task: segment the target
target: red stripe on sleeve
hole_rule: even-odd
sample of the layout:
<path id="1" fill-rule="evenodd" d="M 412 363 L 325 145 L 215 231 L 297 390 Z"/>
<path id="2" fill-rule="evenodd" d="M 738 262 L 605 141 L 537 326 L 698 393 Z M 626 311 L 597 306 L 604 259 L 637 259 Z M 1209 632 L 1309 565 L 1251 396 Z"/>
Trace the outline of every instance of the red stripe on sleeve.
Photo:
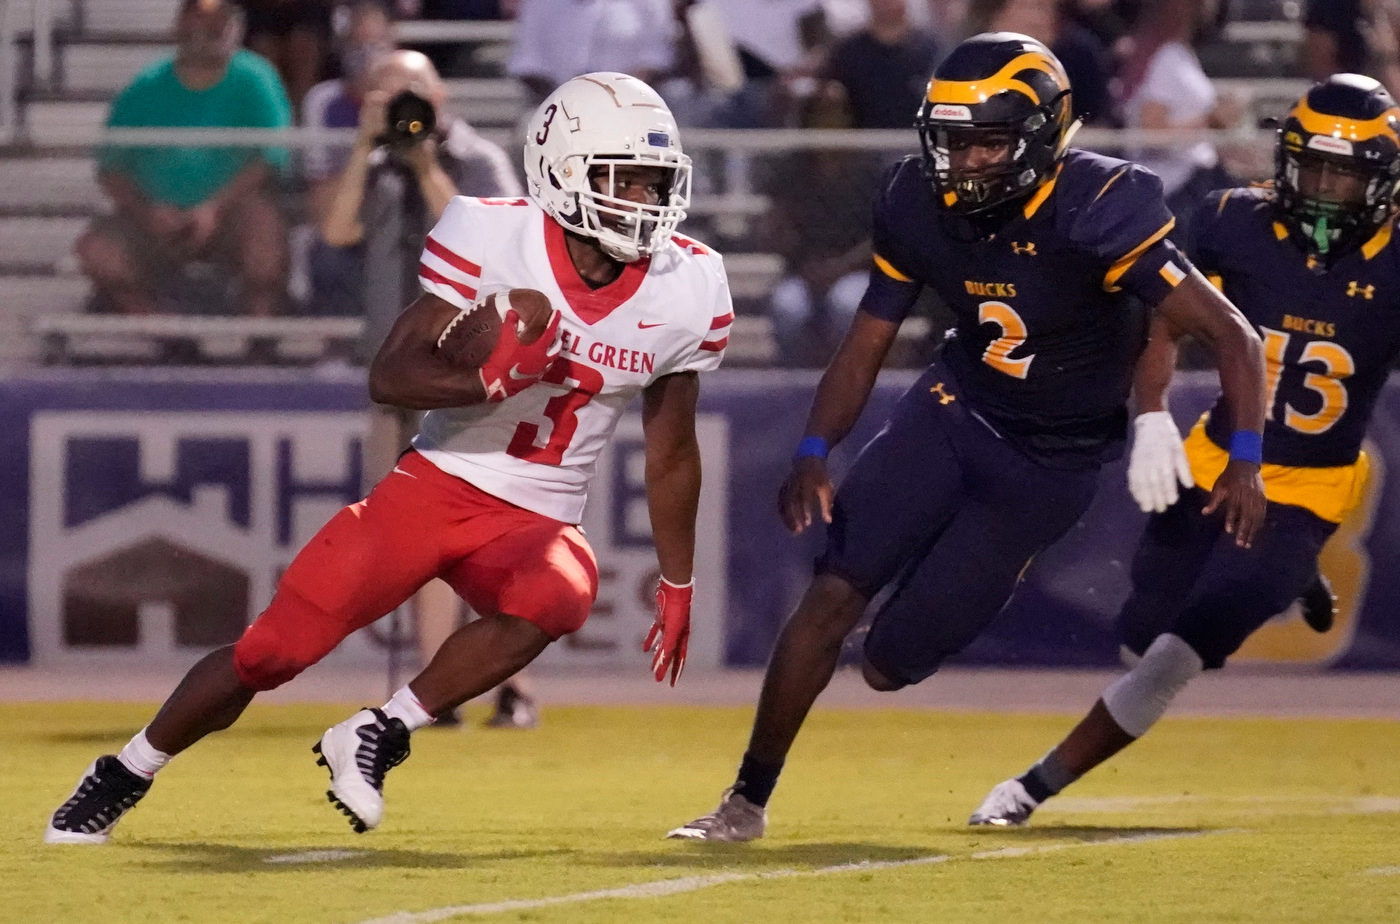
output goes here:
<path id="1" fill-rule="evenodd" d="M 717 341 L 707 342 L 703 342 L 699 345 L 699 349 L 708 351 L 717 352 L 723 350 L 726 346 L 729 338 L 727 336 Z"/>
<path id="2" fill-rule="evenodd" d="M 429 281 L 450 286 L 470 302 L 476 299 L 477 290 L 465 284 L 448 278 L 444 276 L 425 264 L 420 262 L 419 269 L 419 276 Z"/>
<path id="3" fill-rule="evenodd" d="M 729 325 L 734 319 L 734 314 L 731 312 L 723 316 L 715 318 L 710 326 L 711 331 L 719 329 Z"/>
<path id="4" fill-rule="evenodd" d="M 454 253 L 431 237 L 427 237 L 425 246 L 427 251 L 465 274 L 480 278 L 481 272 L 480 266 Z"/>

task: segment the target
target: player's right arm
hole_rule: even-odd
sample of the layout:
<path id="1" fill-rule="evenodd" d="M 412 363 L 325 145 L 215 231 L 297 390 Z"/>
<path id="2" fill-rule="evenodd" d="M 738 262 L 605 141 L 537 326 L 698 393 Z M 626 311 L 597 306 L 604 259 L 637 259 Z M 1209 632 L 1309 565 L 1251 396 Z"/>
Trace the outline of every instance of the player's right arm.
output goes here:
<path id="1" fill-rule="evenodd" d="M 378 403 L 418 410 L 468 406 L 483 403 L 487 397 L 480 375 L 465 371 L 445 360 L 435 348 L 443 330 L 458 316 L 460 308 L 435 295 L 424 293 L 401 313 L 370 366 L 369 387 L 371 399 Z"/>

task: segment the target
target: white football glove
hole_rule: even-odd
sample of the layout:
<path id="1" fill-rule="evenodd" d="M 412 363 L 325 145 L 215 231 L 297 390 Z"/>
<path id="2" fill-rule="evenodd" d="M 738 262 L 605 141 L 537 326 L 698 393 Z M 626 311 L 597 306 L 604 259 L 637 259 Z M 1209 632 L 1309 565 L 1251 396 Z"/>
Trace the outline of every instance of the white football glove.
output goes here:
<path id="1" fill-rule="evenodd" d="M 1180 434 L 1168 411 L 1145 412 L 1137 416 L 1134 423 L 1135 433 L 1128 469 L 1129 491 L 1142 511 L 1149 513 L 1164 511 L 1179 499 L 1178 482 L 1185 487 L 1192 487 L 1195 483 Z"/>

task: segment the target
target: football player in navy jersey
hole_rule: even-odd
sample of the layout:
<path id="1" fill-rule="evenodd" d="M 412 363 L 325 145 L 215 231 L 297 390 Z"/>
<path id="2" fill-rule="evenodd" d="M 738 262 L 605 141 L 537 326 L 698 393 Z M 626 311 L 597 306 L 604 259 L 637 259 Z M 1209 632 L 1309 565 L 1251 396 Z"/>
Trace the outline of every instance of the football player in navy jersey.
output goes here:
<path id="1" fill-rule="evenodd" d="M 1203 511 L 1247 546 L 1264 515 L 1258 439 L 1263 428 L 1264 368 L 1261 342 L 1246 321 L 1166 238 L 1174 224 L 1157 178 L 1142 167 L 1067 147 L 1072 131 L 1069 82 L 1060 63 L 1043 44 L 1016 33 L 990 33 L 967 39 L 938 67 L 916 120 L 924 154 L 901 161 L 886 175 L 874 212 L 874 263 L 870 284 L 846 338 L 822 377 L 792 469 L 779 494 L 780 515 L 795 534 L 811 525 L 814 506 L 830 525 L 813 581 L 781 633 L 767 671 L 753 732 L 735 783 L 715 811 L 671 832 L 674 837 L 741 842 L 763 835 L 768 801 L 786 755 L 812 703 L 831 678 L 844 640 L 878 592 L 894 585 L 873 620 L 864 648 L 863 676 L 875 690 L 893 690 L 924 680 L 971 641 L 1003 607 L 1031 558 L 1076 523 L 1094 495 L 1099 465 L 1123 446 L 1133 368 L 1147 335 L 1143 304 L 1214 349 L 1231 415 L 1231 455 Z M 825 456 L 855 425 L 899 326 L 925 285 L 953 309 L 957 322 L 937 359 L 902 398 L 882 432 L 863 449 L 837 492 L 829 479 Z"/>
<path id="2" fill-rule="evenodd" d="M 971 824 L 1022 825 L 1040 803 L 1147 732 L 1186 683 L 1203 669 L 1220 668 L 1254 630 L 1288 607 L 1315 578 L 1319 551 L 1361 496 L 1369 466 L 1361 443 L 1377 397 L 1400 353 L 1400 249 L 1392 240 L 1400 166 L 1400 108 L 1373 78 L 1342 74 L 1317 84 L 1297 103 L 1279 132 L 1273 188 L 1231 189 L 1212 193 L 1199 210 L 1189 248 L 1196 266 L 1209 275 L 1262 335 L 1268 372 L 1262 475 L 1269 510 L 1253 544 L 1247 548 L 1222 539 L 1220 522 L 1201 513 L 1206 494 L 1225 468 L 1233 424 L 1224 398 L 1203 416 L 1182 445 L 1164 405 L 1180 332 L 1171 316 L 1159 314 L 1135 384 L 1139 409 L 1164 421 L 1171 438 L 1136 442 L 1129 466 L 1142 474 L 1133 490 L 1143 507 L 1155 507 L 1133 561 L 1133 590 L 1118 618 L 1125 644 L 1141 660 L 1108 688 L 1070 735 L 1025 773 L 996 786 L 969 820 Z M 1186 462 L 1177 502 L 1173 459 Z"/>

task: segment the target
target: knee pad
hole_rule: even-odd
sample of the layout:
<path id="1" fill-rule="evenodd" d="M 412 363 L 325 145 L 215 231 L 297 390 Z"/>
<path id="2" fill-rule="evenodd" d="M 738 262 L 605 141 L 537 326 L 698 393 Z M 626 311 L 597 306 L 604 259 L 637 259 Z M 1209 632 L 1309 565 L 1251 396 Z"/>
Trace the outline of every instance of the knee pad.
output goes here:
<path id="1" fill-rule="evenodd" d="M 293 592 L 283 589 L 276 594 L 271 605 L 247 628 L 234 647 L 234 668 L 241 682 L 249 688 L 260 691 L 273 689 L 291 680 L 308 667 L 320 660 L 342 641 L 346 634 L 343 627 L 322 610 Z"/>
<path id="2" fill-rule="evenodd" d="M 1204 669 L 1201 656 L 1178 636 L 1168 633 L 1158 636 L 1148 648 L 1137 665 L 1112 684 L 1102 696 L 1105 707 L 1116 723 L 1131 736 L 1140 738 L 1162 716 L 1173 699 L 1189 681 Z"/>

